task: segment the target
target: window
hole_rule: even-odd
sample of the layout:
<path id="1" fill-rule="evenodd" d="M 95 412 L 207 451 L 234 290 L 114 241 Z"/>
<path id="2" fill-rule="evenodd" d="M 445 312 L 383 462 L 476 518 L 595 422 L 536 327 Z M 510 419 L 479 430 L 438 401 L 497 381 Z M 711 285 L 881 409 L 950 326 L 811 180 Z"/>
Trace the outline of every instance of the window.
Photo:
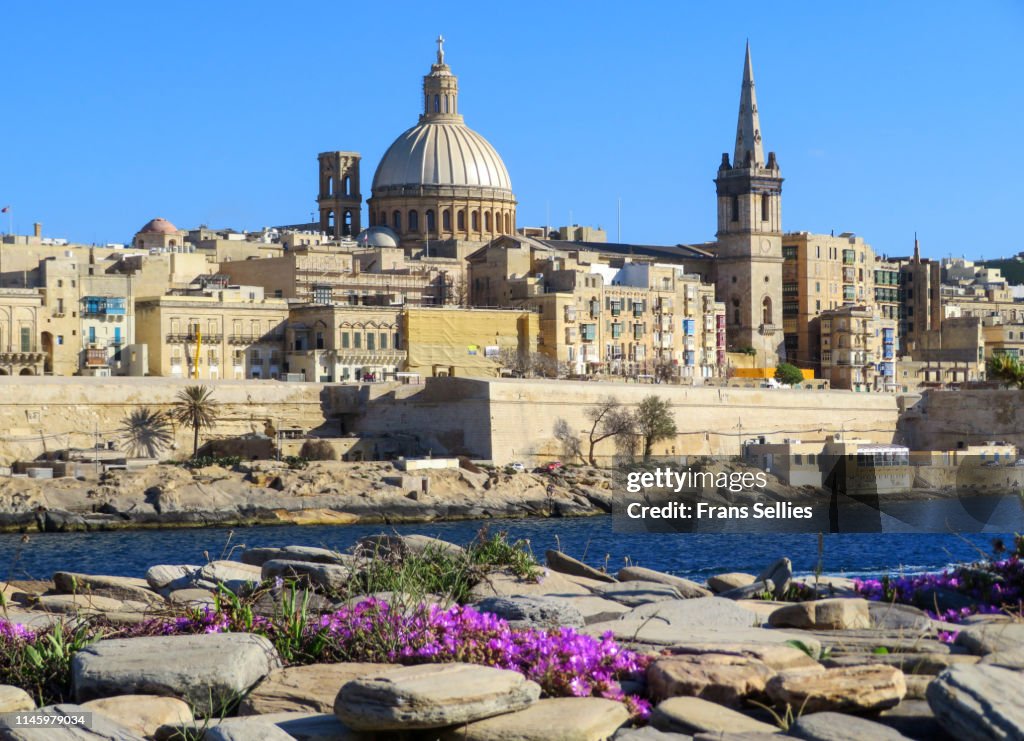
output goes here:
<path id="1" fill-rule="evenodd" d="M 353 333 L 353 345 L 355 349 L 361 349 L 362 345 L 362 333 L 357 331 Z"/>
<path id="2" fill-rule="evenodd" d="M 57 339 L 57 345 L 63 345 L 64 343 L 64 336 L 62 335 L 58 335 L 56 339 Z"/>
<path id="3" fill-rule="evenodd" d="M 341 347 L 344 349 L 348 349 L 350 346 L 350 334 L 347 330 L 341 333 Z"/>
<path id="4" fill-rule="evenodd" d="M 386 350 L 388 345 L 388 332 L 379 332 L 379 348 L 382 350 Z"/>
<path id="5" fill-rule="evenodd" d="M 484 217 L 485 231 L 491 231 L 491 211 L 484 211 Z"/>
<path id="6" fill-rule="evenodd" d="M 31 352 L 31 330 L 27 327 L 22 327 L 20 330 L 20 338 L 21 352 Z"/>
<path id="7" fill-rule="evenodd" d="M 450 210 L 446 209 L 442 213 L 442 227 L 445 232 L 451 231 L 451 214 Z"/>
<path id="8" fill-rule="evenodd" d="M 766 193 L 761 195 L 761 217 L 762 221 L 768 221 L 770 218 L 770 196 Z"/>
<path id="9" fill-rule="evenodd" d="M 324 349 L 324 336 L 322 331 L 316 331 L 315 336 L 316 349 L 320 350 Z"/>
<path id="10" fill-rule="evenodd" d="M 368 351 L 372 351 L 376 349 L 375 345 L 376 335 L 372 332 L 367 332 L 366 336 L 367 344 L 366 348 Z"/>
<path id="11" fill-rule="evenodd" d="M 739 221 L 739 199 L 737 195 L 733 195 L 731 201 L 731 219 L 734 223 Z"/>
<path id="12" fill-rule="evenodd" d="M 397 232 L 401 232 L 401 214 L 399 210 L 394 210 L 392 216 L 392 228 Z"/>
<path id="13" fill-rule="evenodd" d="M 408 215 L 408 228 L 410 232 L 417 232 L 419 227 L 418 222 L 418 212 L 415 210 L 411 210 Z"/>
<path id="14" fill-rule="evenodd" d="M 457 213 L 457 227 L 459 231 L 464 231 L 466 227 L 465 220 L 465 214 L 464 210 L 459 210 Z"/>
<path id="15" fill-rule="evenodd" d="M 427 210 L 425 214 L 426 218 L 426 227 L 428 235 L 436 232 L 436 225 L 435 212 L 432 210 Z"/>
<path id="16" fill-rule="evenodd" d="M 471 226 L 473 231 L 479 231 L 479 211 L 474 210 L 471 215 Z"/>

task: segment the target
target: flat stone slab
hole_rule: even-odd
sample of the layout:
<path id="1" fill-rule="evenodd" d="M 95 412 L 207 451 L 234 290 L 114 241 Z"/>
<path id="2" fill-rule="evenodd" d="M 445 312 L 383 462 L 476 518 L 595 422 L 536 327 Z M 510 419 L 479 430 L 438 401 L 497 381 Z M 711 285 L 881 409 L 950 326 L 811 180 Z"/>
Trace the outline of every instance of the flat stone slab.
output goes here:
<path id="1" fill-rule="evenodd" d="M 355 730 L 374 731 L 427 729 L 467 723 L 529 707 L 540 697 L 540 686 L 513 671 L 460 663 L 402 667 L 348 682 L 341 687 L 334 705 L 335 715 L 347 726 Z"/>
<path id="2" fill-rule="evenodd" d="M 886 710 L 871 719 L 913 739 L 926 739 L 947 738 L 932 710 L 925 699 L 911 699 L 908 691 L 908 697 L 896 707 Z"/>
<path id="3" fill-rule="evenodd" d="M 164 605 L 165 601 L 162 596 L 152 590 L 147 580 L 129 577 L 94 575 L 71 572 L 57 571 L 53 576 L 55 591 L 61 594 L 93 594 L 123 600 L 137 601 L 155 605 Z"/>
<path id="4" fill-rule="evenodd" d="M 1024 676 L 1012 670 L 989 665 L 955 666 L 945 671 L 928 686 L 927 700 L 939 723 L 946 732 L 955 739 L 975 740 L 990 739 L 1024 739 Z"/>
<path id="5" fill-rule="evenodd" d="M 871 623 L 867 600 L 860 598 L 831 598 L 790 604 L 778 608 L 771 613 L 768 622 L 775 627 L 825 630 L 845 630 L 869 628 Z"/>
<path id="6" fill-rule="evenodd" d="M 683 626 L 693 628 L 713 628 L 717 630 L 725 630 L 732 627 L 741 628 L 751 628 L 760 626 L 761 621 L 756 613 L 730 600 L 717 597 L 706 597 L 684 600 L 668 600 L 644 604 L 636 607 L 622 617 L 623 620 L 648 620 L 652 619 L 675 626 Z"/>
<path id="7" fill-rule="evenodd" d="M 747 657 L 727 654 L 704 653 L 700 654 L 678 655 L 658 659 L 647 668 L 647 689 L 651 697 L 658 700 L 678 696 L 698 697 L 724 705 L 738 707 L 748 698 L 763 700 L 766 683 L 776 672 L 759 660 Z"/>
<path id="8" fill-rule="evenodd" d="M 328 592 L 340 592 L 345 588 L 351 577 L 353 571 L 346 566 L 308 561 L 288 560 L 275 560 L 266 561 L 261 568 L 262 579 L 271 580 L 278 578 L 295 581 Z"/>
<path id="9" fill-rule="evenodd" d="M 711 597 L 711 591 L 690 580 L 639 566 L 628 566 L 621 569 L 616 576 L 620 582 L 637 581 L 642 581 L 665 584 L 675 588 L 683 598 Z"/>
<path id="10" fill-rule="evenodd" d="M 202 716 L 217 715 L 222 708 L 234 702 L 273 670 L 281 666 L 281 661 L 271 642 L 264 637 L 241 633 L 225 633 L 102 640 L 81 650 L 72 659 L 72 677 L 75 696 L 78 701 L 128 694 L 167 695 L 185 700 Z"/>
<path id="11" fill-rule="evenodd" d="M 229 560 L 216 560 L 203 566 L 194 580 L 194 586 L 205 586 L 221 584 L 229 590 L 236 593 L 244 591 L 259 583 L 262 577 L 262 572 L 260 567 Z"/>
<path id="12" fill-rule="evenodd" d="M 727 627 L 723 629 L 668 624 L 657 620 L 634 618 L 595 623 L 584 627 L 580 632 L 596 637 L 609 633 L 616 639 L 627 644 L 657 646 L 669 646 L 699 643 L 731 642 L 769 644 L 785 644 L 790 641 L 801 641 L 815 656 L 820 653 L 822 644 L 816 637 L 779 629 Z"/>
<path id="13" fill-rule="evenodd" d="M 998 652 L 1019 649 L 1024 643 L 1024 623 L 997 622 L 988 624 L 972 625 L 961 629 L 954 641 L 955 645 L 962 646 L 974 654 L 983 655 Z"/>
<path id="14" fill-rule="evenodd" d="M 191 583 L 192 578 L 199 573 L 201 567 L 197 565 L 182 565 L 160 564 L 151 567 L 146 571 L 145 580 L 152 590 L 162 590 L 166 588 L 184 588 Z"/>
<path id="15" fill-rule="evenodd" d="M 284 712 L 331 713 L 333 718 L 333 706 L 340 687 L 349 681 L 397 668 L 398 664 L 361 663 L 316 664 L 275 669 L 242 700 L 238 708 L 239 715 L 259 715 Z"/>
<path id="16" fill-rule="evenodd" d="M 36 704 L 32 697 L 24 690 L 18 687 L 11 685 L 0 685 L 0 713 L 6 713 L 31 710 L 35 709 Z"/>
<path id="17" fill-rule="evenodd" d="M 80 593 L 76 594 L 56 594 L 42 595 L 36 599 L 35 604 L 36 608 L 45 611 L 65 614 L 82 613 L 103 613 L 133 611 L 144 612 L 151 608 L 147 603 L 137 602 L 128 603 L 122 600 L 97 594 Z"/>
<path id="18" fill-rule="evenodd" d="M 601 582 L 613 583 L 617 580 L 610 575 L 588 565 L 557 550 L 546 550 L 545 555 L 546 565 L 552 570 L 560 573 L 588 578 Z"/>
<path id="19" fill-rule="evenodd" d="M 594 594 L 633 607 L 654 602 L 659 602 L 667 600 L 681 600 L 683 596 L 673 587 L 656 582 L 630 581 L 597 586 L 593 590 Z"/>
<path id="20" fill-rule="evenodd" d="M 802 709 L 806 714 L 821 711 L 865 712 L 880 711 L 897 705 L 907 695 L 903 673 L 897 668 L 881 665 L 830 668 L 821 673 L 781 673 L 769 681 L 766 688 L 768 696 L 776 703 Z"/>
<path id="21" fill-rule="evenodd" d="M 906 740 L 905 736 L 889 727 L 857 716 L 831 712 L 821 712 L 802 716 L 789 728 L 788 735 L 807 741 L 899 741 Z"/>
<path id="22" fill-rule="evenodd" d="M 779 731 L 777 727 L 757 720 L 733 710 L 709 701 L 694 697 L 675 697 L 659 703 L 654 709 L 650 717 L 650 724 L 656 729 L 666 731 L 693 734 L 703 732 L 726 733 L 744 733 L 749 732 L 775 734 Z"/>
<path id="23" fill-rule="evenodd" d="M 489 718 L 452 729 L 441 736 L 442 741 L 604 741 L 629 720 L 629 712 L 622 703 L 594 697 L 580 698 L 571 697 L 540 700 L 526 709 Z"/>
<path id="24" fill-rule="evenodd" d="M 920 609 L 909 605 L 893 604 L 877 601 L 869 601 L 868 605 L 871 624 L 872 628 L 887 630 L 903 630 L 918 633 L 934 632 L 935 628 L 934 622 Z"/>
<path id="25" fill-rule="evenodd" d="M 897 653 L 883 654 L 865 653 L 863 654 L 845 654 L 832 657 L 824 662 L 828 667 L 851 666 L 873 664 L 883 664 L 901 669 L 905 674 L 928 675 L 934 676 L 953 665 L 962 664 L 974 664 L 979 662 L 980 657 L 967 654 L 937 653 Z"/>
<path id="26" fill-rule="evenodd" d="M 630 611 L 629 607 L 617 602 L 592 595 L 575 595 L 577 596 L 558 597 L 570 603 L 582 614 L 585 625 L 619 618 Z"/>
<path id="27" fill-rule="evenodd" d="M 739 572 L 729 572 L 712 576 L 707 579 L 708 588 L 713 592 L 717 594 L 741 587 L 749 586 L 757 580 L 756 576 L 751 574 Z"/>
<path id="28" fill-rule="evenodd" d="M 274 547 L 260 547 L 247 549 L 241 553 L 240 559 L 242 563 L 260 566 L 271 560 L 282 560 L 301 561 L 346 566 L 350 566 L 357 560 L 353 556 L 324 548 L 296 545 L 292 545 L 278 548 Z"/>
<path id="29" fill-rule="evenodd" d="M 672 655 L 689 655 L 714 654 L 729 655 L 755 659 L 777 672 L 781 671 L 804 670 L 819 671 L 825 668 L 805 652 L 791 645 L 781 644 L 724 642 L 696 642 L 674 645 L 669 650 Z"/>
<path id="30" fill-rule="evenodd" d="M 160 726 L 167 724 L 178 724 L 186 726 L 194 722 L 192 711 L 185 702 L 177 698 L 148 695 L 122 695 L 114 697 L 96 699 L 82 703 L 82 707 L 103 715 L 141 736 L 152 736 Z"/>
<path id="31" fill-rule="evenodd" d="M 274 724 L 255 718 L 251 718 L 240 722 L 232 723 L 222 723 L 205 730 L 202 736 L 203 741 L 252 741 L 257 738 L 261 741 L 294 741 L 294 737 Z"/>
<path id="32" fill-rule="evenodd" d="M 354 731 L 344 726 L 333 714 L 326 714 L 291 712 L 282 712 L 253 716 L 235 717 L 205 720 L 185 726 L 170 724 L 161 726 L 152 737 L 157 741 L 182 741 L 191 737 L 199 726 L 210 729 L 223 727 L 233 733 L 256 729 L 269 724 L 286 733 L 288 737 L 297 741 L 375 741 L 374 735 Z M 243 738 L 260 741 L 260 737 L 251 735 Z"/>
<path id="33" fill-rule="evenodd" d="M 144 741 L 143 737 L 101 714 L 93 713 L 91 728 L 87 728 L 80 726 L 63 728 L 57 731 L 52 727 L 15 727 L 14 716 L 0 717 L 0 737 L 6 741 Z M 87 707 L 69 703 L 40 707 L 36 712 L 48 716 L 68 716 L 91 712 Z"/>
<path id="34" fill-rule="evenodd" d="M 492 596 L 515 596 L 519 595 L 538 596 L 591 596 L 591 589 L 577 583 L 570 577 L 554 571 L 549 571 L 538 579 L 524 579 L 505 571 L 494 571 L 489 574 L 470 591 L 470 602 Z"/>
<path id="35" fill-rule="evenodd" d="M 563 627 L 581 628 L 584 624 L 584 617 L 573 604 L 564 598 L 541 596 L 517 596 L 513 597 L 492 597 L 481 600 L 473 604 L 474 608 L 481 612 L 492 613 L 505 620 L 514 628 L 529 628 L 552 629 Z"/>
<path id="36" fill-rule="evenodd" d="M 641 728 L 625 728 L 616 733 L 612 740 L 616 741 L 692 741 L 693 737 L 688 734 L 661 731 L 648 725 Z"/>

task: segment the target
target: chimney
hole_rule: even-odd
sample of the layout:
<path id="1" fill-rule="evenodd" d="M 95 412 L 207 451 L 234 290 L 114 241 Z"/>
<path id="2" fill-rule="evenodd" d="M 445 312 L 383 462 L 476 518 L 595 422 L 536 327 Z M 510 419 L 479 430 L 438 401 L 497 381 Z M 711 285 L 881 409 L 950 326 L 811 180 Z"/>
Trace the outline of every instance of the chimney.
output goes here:
<path id="1" fill-rule="evenodd" d="M 42 224 L 39 222 L 35 222 L 33 226 L 34 226 L 34 238 L 41 238 L 42 230 Z"/>

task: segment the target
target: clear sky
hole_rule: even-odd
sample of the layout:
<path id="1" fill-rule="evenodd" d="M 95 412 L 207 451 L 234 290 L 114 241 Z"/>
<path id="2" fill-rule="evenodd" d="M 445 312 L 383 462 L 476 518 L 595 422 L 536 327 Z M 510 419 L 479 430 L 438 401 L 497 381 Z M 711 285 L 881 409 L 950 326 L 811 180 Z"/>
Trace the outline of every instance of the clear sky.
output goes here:
<path id="1" fill-rule="evenodd" d="M 422 3 L 281 2 L 62 3 L 12 1 L 2 10 L 4 72 L 0 84 L 0 205 L 11 205 L 16 232 L 42 221 L 45 235 L 98 243 L 127 241 L 146 220 L 160 215 L 180 226 L 251 228 L 309 220 L 317 189 L 316 154 L 336 148 L 363 154 L 363 196 L 368 197 L 374 168 L 392 139 L 417 121 L 421 81 L 435 55 L 434 37 L 443 32 L 448 62 L 460 79 L 460 112 L 497 148 L 512 175 L 520 226 L 574 222 L 605 227 L 614 240 L 619 198 L 623 241 L 668 244 L 714 239 L 714 175 L 722 153 L 733 149 L 744 42 L 750 38 L 765 147 L 776 152 L 784 175 L 783 223 L 786 230 L 857 232 L 884 254 L 908 254 L 916 230 L 926 256 L 996 257 L 1024 250 L 1018 216 L 1024 215 L 1024 88 L 1020 68 L 1024 7 L 1022 2 L 701 3 L 667 2 Z"/>

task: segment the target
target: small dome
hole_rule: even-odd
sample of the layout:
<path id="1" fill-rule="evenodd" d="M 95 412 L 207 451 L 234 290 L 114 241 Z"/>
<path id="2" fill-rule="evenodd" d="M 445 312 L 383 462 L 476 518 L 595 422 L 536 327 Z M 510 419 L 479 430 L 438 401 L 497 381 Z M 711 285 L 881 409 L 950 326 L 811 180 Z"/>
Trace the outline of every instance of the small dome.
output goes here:
<path id="1" fill-rule="evenodd" d="M 157 217 L 148 222 L 140 229 L 139 233 L 175 234 L 179 231 L 175 225 L 165 219 Z"/>
<path id="2" fill-rule="evenodd" d="M 386 188 L 408 186 L 456 186 L 499 189 L 511 193 L 511 180 L 505 165 L 495 149 L 483 136 L 459 122 L 437 120 L 422 123 L 408 130 L 398 137 L 384 155 L 375 173 L 372 188 L 376 193 Z"/>
<path id="3" fill-rule="evenodd" d="M 356 240 L 358 245 L 364 247 L 398 247 L 400 244 L 400 239 L 397 233 L 387 226 L 378 225 L 370 227 L 361 231 Z"/>

